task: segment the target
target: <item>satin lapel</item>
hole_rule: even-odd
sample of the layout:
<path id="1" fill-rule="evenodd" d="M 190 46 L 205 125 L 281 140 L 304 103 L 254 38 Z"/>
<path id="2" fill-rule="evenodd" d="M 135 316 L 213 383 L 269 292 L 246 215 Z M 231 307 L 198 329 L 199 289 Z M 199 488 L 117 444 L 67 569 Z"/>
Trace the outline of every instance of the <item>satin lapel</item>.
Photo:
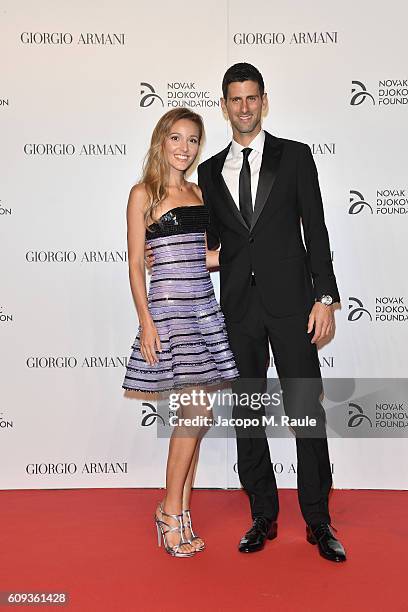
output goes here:
<path id="1" fill-rule="evenodd" d="M 279 139 L 265 132 L 265 140 L 262 160 L 255 203 L 253 216 L 250 231 L 252 231 L 262 212 L 277 176 L 282 152 L 282 144 Z"/>
<path id="2" fill-rule="evenodd" d="M 214 184 L 222 202 L 223 202 L 237 220 L 248 231 L 248 227 L 243 218 L 240 211 L 235 203 L 233 198 L 222 175 L 222 171 L 224 163 L 230 147 L 230 144 L 229 146 L 213 158 L 212 171 Z"/>

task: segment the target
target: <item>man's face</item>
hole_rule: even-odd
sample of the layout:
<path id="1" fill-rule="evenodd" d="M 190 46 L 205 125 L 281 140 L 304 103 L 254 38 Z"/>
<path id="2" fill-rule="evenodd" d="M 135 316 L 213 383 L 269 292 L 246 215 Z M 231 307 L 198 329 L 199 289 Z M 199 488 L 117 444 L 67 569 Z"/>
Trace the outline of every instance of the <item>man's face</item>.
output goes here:
<path id="1" fill-rule="evenodd" d="M 262 111 L 266 109 L 267 99 L 265 92 L 261 97 L 258 83 L 254 81 L 248 80 L 247 81 L 230 83 L 228 87 L 227 99 L 221 98 L 221 104 L 223 109 L 227 114 L 234 131 L 243 134 L 259 131 L 262 115 Z"/>

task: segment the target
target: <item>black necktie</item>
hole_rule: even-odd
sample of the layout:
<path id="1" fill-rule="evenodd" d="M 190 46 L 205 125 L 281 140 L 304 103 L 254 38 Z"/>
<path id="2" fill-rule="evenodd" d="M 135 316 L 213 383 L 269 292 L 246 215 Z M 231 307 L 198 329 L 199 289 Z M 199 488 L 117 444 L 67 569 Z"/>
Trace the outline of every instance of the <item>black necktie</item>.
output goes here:
<path id="1" fill-rule="evenodd" d="M 250 166 L 248 158 L 252 150 L 251 148 L 245 148 L 242 150 L 243 156 L 243 162 L 239 177 L 239 207 L 242 215 L 249 229 L 251 226 L 253 212 L 251 190 L 251 177 Z"/>

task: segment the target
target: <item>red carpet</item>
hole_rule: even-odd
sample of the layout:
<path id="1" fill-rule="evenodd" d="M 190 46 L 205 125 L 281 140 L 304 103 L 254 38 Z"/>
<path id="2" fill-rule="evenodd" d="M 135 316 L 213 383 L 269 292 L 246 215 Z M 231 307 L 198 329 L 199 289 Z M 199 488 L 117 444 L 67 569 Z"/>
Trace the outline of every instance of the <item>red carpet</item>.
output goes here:
<path id="1" fill-rule="evenodd" d="M 152 518 L 155 505 L 161 495 L 161 491 L 132 489 L 81 489 L 73 490 L 1 491 L 2 558 L 0 591 L 68 591 L 71 603 L 65 606 L 19 606 L 15 609 L 55 609 L 90 612 L 118 612 L 167 610 L 274 610 L 278 612 L 312 611 L 338 612 L 346 610 L 393 612 L 408 611 L 407 581 L 408 553 L 408 493 L 393 491 L 334 491 L 331 497 L 332 521 L 348 553 L 348 560 L 341 565 L 322 560 L 316 547 L 306 542 L 295 490 L 281 490 L 278 538 L 268 543 L 263 551 L 250 555 L 239 554 L 236 550 L 237 541 L 249 525 L 248 502 L 245 494 L 240 491 L 195 491 L 191 509 L 196 529 L 206 540 L 207 550 L 190 559 L 174 559 L 157 547 L 156 533 Z"/>

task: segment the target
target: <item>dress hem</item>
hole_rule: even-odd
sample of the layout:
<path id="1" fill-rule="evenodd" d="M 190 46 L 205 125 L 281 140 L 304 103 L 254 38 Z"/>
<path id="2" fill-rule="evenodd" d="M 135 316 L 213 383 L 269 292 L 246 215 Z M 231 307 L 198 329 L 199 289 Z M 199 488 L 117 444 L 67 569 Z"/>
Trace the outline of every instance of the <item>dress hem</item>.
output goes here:
<path id="1" fill-rule="evenodd" d="M 140 389 L 122 385 L 122 389 L 126 390 L 144 393 L 159 393 L 167 391 L 171 391 L 187 387 L 194 386 L 206 386 L 213 385 L 217 383 L 228 382 L 239 380 L 240 376 L 237 376 L 229 378 L 220 378 L 202 382 L 203 383 L 183 383 L 182 385 L 178 385 L 162 389 Z"/>

